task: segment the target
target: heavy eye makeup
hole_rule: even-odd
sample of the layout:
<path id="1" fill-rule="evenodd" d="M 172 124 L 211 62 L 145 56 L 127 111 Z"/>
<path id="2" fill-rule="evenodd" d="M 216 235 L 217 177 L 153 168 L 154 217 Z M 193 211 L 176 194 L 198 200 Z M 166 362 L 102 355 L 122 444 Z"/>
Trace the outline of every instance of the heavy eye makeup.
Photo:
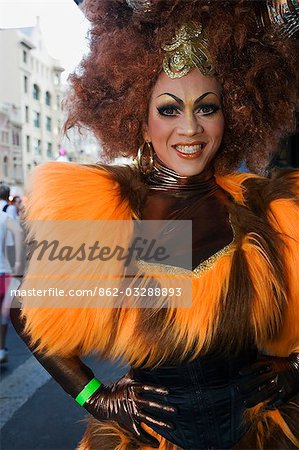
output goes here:
<path id="1" fill-rule="evenodd" d="M 163 104 L 159 106 L 155 107 L 157 108 L 158 115 L 165 117 L 173 117 L 178 115 L 183 111 L 182 107 L 175 104 L 170 103 L 168 104 Z M 214 114 L 220 110 L 221 109 L 219 104 L 213 103 L 203 103 L 198 105 L 197 105 L 194 111 L 196 114 L 205 115 L 205 116 Z"/>

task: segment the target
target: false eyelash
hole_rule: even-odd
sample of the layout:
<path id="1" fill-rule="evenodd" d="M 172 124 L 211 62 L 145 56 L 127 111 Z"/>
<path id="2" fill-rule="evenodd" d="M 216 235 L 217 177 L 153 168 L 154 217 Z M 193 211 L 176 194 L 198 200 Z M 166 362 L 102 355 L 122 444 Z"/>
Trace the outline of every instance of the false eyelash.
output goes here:
<path id="1" fill-rule="evenodd" d="M 212 110 L 212 112 L 210 113 L 205 114 L 208 115 L 216 112 L 219 111 L 220 107 L 220 106 L 216 104 L 211 103 L 209 104 L 204 104 L 199 107 L 198 110 L 202 108 L 211 108 Z"/>
<path id="2" fill-rule="evenodd" d="M 180 111 L 178 107 L 173 105 L 162 105 L 164 106 L 157 107 L 157 110 L 160 115 L 166 116 L 170 116 L 172 114 L 165 114 L 165 110 L 166 111 L 169 109 L 171 109 L 176 112 Z"/>
<path id="3" fill-rule="evenodd" d="M 160 115 L 164 117 L 171 117 L 175 114 L 168 114 L 165 112 L 169 109 L 170 109 L 174 112 L 180 112 L 181 110 L 180 108 L 174 105 L 170 104 L 168 105 L 163 105 L 159 107 L 157 107 L 157 110 Z M 196 111 L 198 111 L 202 108 L 211 108 L 212 111 L 208 113 L 206 113 L 202 114 L 207 116 L 215 113 L 220 110 L 220 106 L 216 104 L 212 103 L 209 104 L 204 104 L 199 107 L 198 107 Z"/>

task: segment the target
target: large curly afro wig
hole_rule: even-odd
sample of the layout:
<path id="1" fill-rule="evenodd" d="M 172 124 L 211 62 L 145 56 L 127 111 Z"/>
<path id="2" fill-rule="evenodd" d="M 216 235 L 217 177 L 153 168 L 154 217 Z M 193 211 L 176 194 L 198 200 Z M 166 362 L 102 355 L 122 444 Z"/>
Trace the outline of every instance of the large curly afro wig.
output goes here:
<path id="1" fill-rule="evenodd" d="M 69 77 L 70 91 L 65 104 L 68 114 L 65 131 L 74 126 L 85 127 L 93 131 L 101 143 L 104 157 L 108 160 L 121 156 L 135 156 L 143 141 L 142 128 L 147 119 L 147 111 L 152 89 L 162 69 L 163 53 L 161 45 L 170 40 L 178 26 L 193 19 L 201 21 L 209 40 L 209 49 L 216 72 L 216 77 L 223 87 L 223 109 L 225 117 L 225 132 L 221 146 L 215 160 L 215 171 L 221 174 L 229 173 L 238 167 L 241 161 L 245 161 L 247 165 L 253 172 L 262 173 L 284 137 L 295 131 L 295 113 L 297 101 L 297 86 L 296 61 L 297 49 L 295 40 L 281 38 L 274 29 L 261 27 L 256 18 L 256 11 L 265 0 L 219 0 L 215 1 L 199 0 L 152 0 L 152 14 L 141 16 L 135 13 L 125 0 L 85 0 L 83 8 L 91 24 L 90 37 L 90 52 L 82 61 L 77 71 Z"/>

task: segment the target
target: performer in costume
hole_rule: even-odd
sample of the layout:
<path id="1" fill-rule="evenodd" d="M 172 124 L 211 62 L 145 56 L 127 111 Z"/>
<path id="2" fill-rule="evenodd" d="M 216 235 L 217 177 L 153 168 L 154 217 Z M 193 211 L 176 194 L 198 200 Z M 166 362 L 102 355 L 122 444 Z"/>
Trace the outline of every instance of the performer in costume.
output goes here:
<path id="1" fill-rule="evenodd" d="M 93 416 L 78 449 L 114 450 L 151 449 L 298 448 L 299 334 L 298 306 L 299 296 L 298 266 L 299 262 L 299 175 L 297 171 L 282 172 L 270 179 L 265 176 L 265 170 L 282 137 L 294 131 L 294 113 L 296 105 L 296 66 L 294 45 L 289 38 L 283 37 L 265 19 L 264 1 L 207 2 L 200 0 L 114 0 L 85 0 L 85 11 L 92 24 L 91 52 L 83 62 L 81 72 L 72 76 L 67 127 L 82 125 L 90 127 L 100 139 L 106 156 L 135 155 L 138 147 L 137 167 L 48 163 L 37 168 L 32 176 L 26 213 L 30 239 L 48 239 L 37 221 L 119 220 L 192 219 L 192 308 L 87 308 L 33 308 L 25 297 L 21 299 L 22 307 L 12 309 L 12 322 L 37 358 L 66 391 Z M 91 352 L 116 360 L 120 357 L 131 364 L 130 372 L 118 382 L 103 386 L 79 357 Z M 31 287 L 38 267 L 31 261 L 22 288 Z M 76 196 L 76 206 L 69 211 L 64 207 L 71 189 Z M 155 269 L 142 262 L 137 279 Z M 237 169 L 244 159 L 252 174 L 237 173 Z M 58 277 L 57 265 L 51 263 L 47 274 Z M 67 280 L 56 278 L 55 287 L 65 286 Z M 92 280 L 84 278 L 82 287 L 88 287 Z M 44 198 L 50 199 L 48 208 L 43 207 Z M 84 229 L 76 238 L 84 238 Z"/>

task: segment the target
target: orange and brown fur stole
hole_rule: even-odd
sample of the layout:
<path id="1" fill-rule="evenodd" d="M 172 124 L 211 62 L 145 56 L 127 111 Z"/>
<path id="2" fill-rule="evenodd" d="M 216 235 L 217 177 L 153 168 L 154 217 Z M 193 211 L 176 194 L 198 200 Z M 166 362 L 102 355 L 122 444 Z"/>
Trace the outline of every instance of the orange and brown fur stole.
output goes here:
<path id="1" fill-rule="evenodd" d="M 149 367 L 167 361 L 182 361 L 190 352 L 193 358 L 213 349 L 228 354 L 236 354 L 250 342 L 254 341 L 259 349 L 274 355 L 283 356 L 299 349 L 299 282 L 298 278 L 299 256 L 299 172 L 289 170 L 269 179 L 246 174 L 235 174 L 217 178 L 217 182 L 231 197 L 231 220 L 236 235 L 233 247 L 214 262 L 211 268 L 192 280 L 193 301 L 192 308 L 146 309 L 133 308 L 129 309 L 28 308 L 24 298 L 24 313 L 28 330 L 34 342 L 39 342 L 39 348 L 50 354 L 70 355 L 79 352 L 83 355 L 93 352 L 114 359 L 120 358 L 137 366 L 146 360 Z M 133 168 L 59 163 L 48 163 L 37 168 L 31 182 L 28 199 L 26 215 L 28 221 L 41 220 L 130 220 L 138 214 L 146 193 L 146 188 Z M 281 411 L 262 412 L 261 405 L 248 411 L 248 419 L 252 425 L 251 431 L 236 448 L 268 448 L 274 438 L 278 448 L 292 448 L 299 443 L 293 434 L 294 429 L 289 418 L 292 407 L 288 403 Z M 139 447 L 117 426 L 92 421 L 79 449 L 128 450 Z M 43 238 L 34 222 L 28 229 L 30 238 Z M 160 449 L 179 450 L 161 438 Z M 22 287 L 26 290 L 26 284 L 34 270 L 30 266 Z M 67 208 L 71 191 L 74 201 L 71 208 Z M 287 435 L 288 446 L 282 447 L 284 438 Z M 52 275 L 57 274 L 53 264 Z M 84 286 L 88 287 L 88 280 L 84 280 Z M 46 198 L 47 208 L 43 207 Z"/>

